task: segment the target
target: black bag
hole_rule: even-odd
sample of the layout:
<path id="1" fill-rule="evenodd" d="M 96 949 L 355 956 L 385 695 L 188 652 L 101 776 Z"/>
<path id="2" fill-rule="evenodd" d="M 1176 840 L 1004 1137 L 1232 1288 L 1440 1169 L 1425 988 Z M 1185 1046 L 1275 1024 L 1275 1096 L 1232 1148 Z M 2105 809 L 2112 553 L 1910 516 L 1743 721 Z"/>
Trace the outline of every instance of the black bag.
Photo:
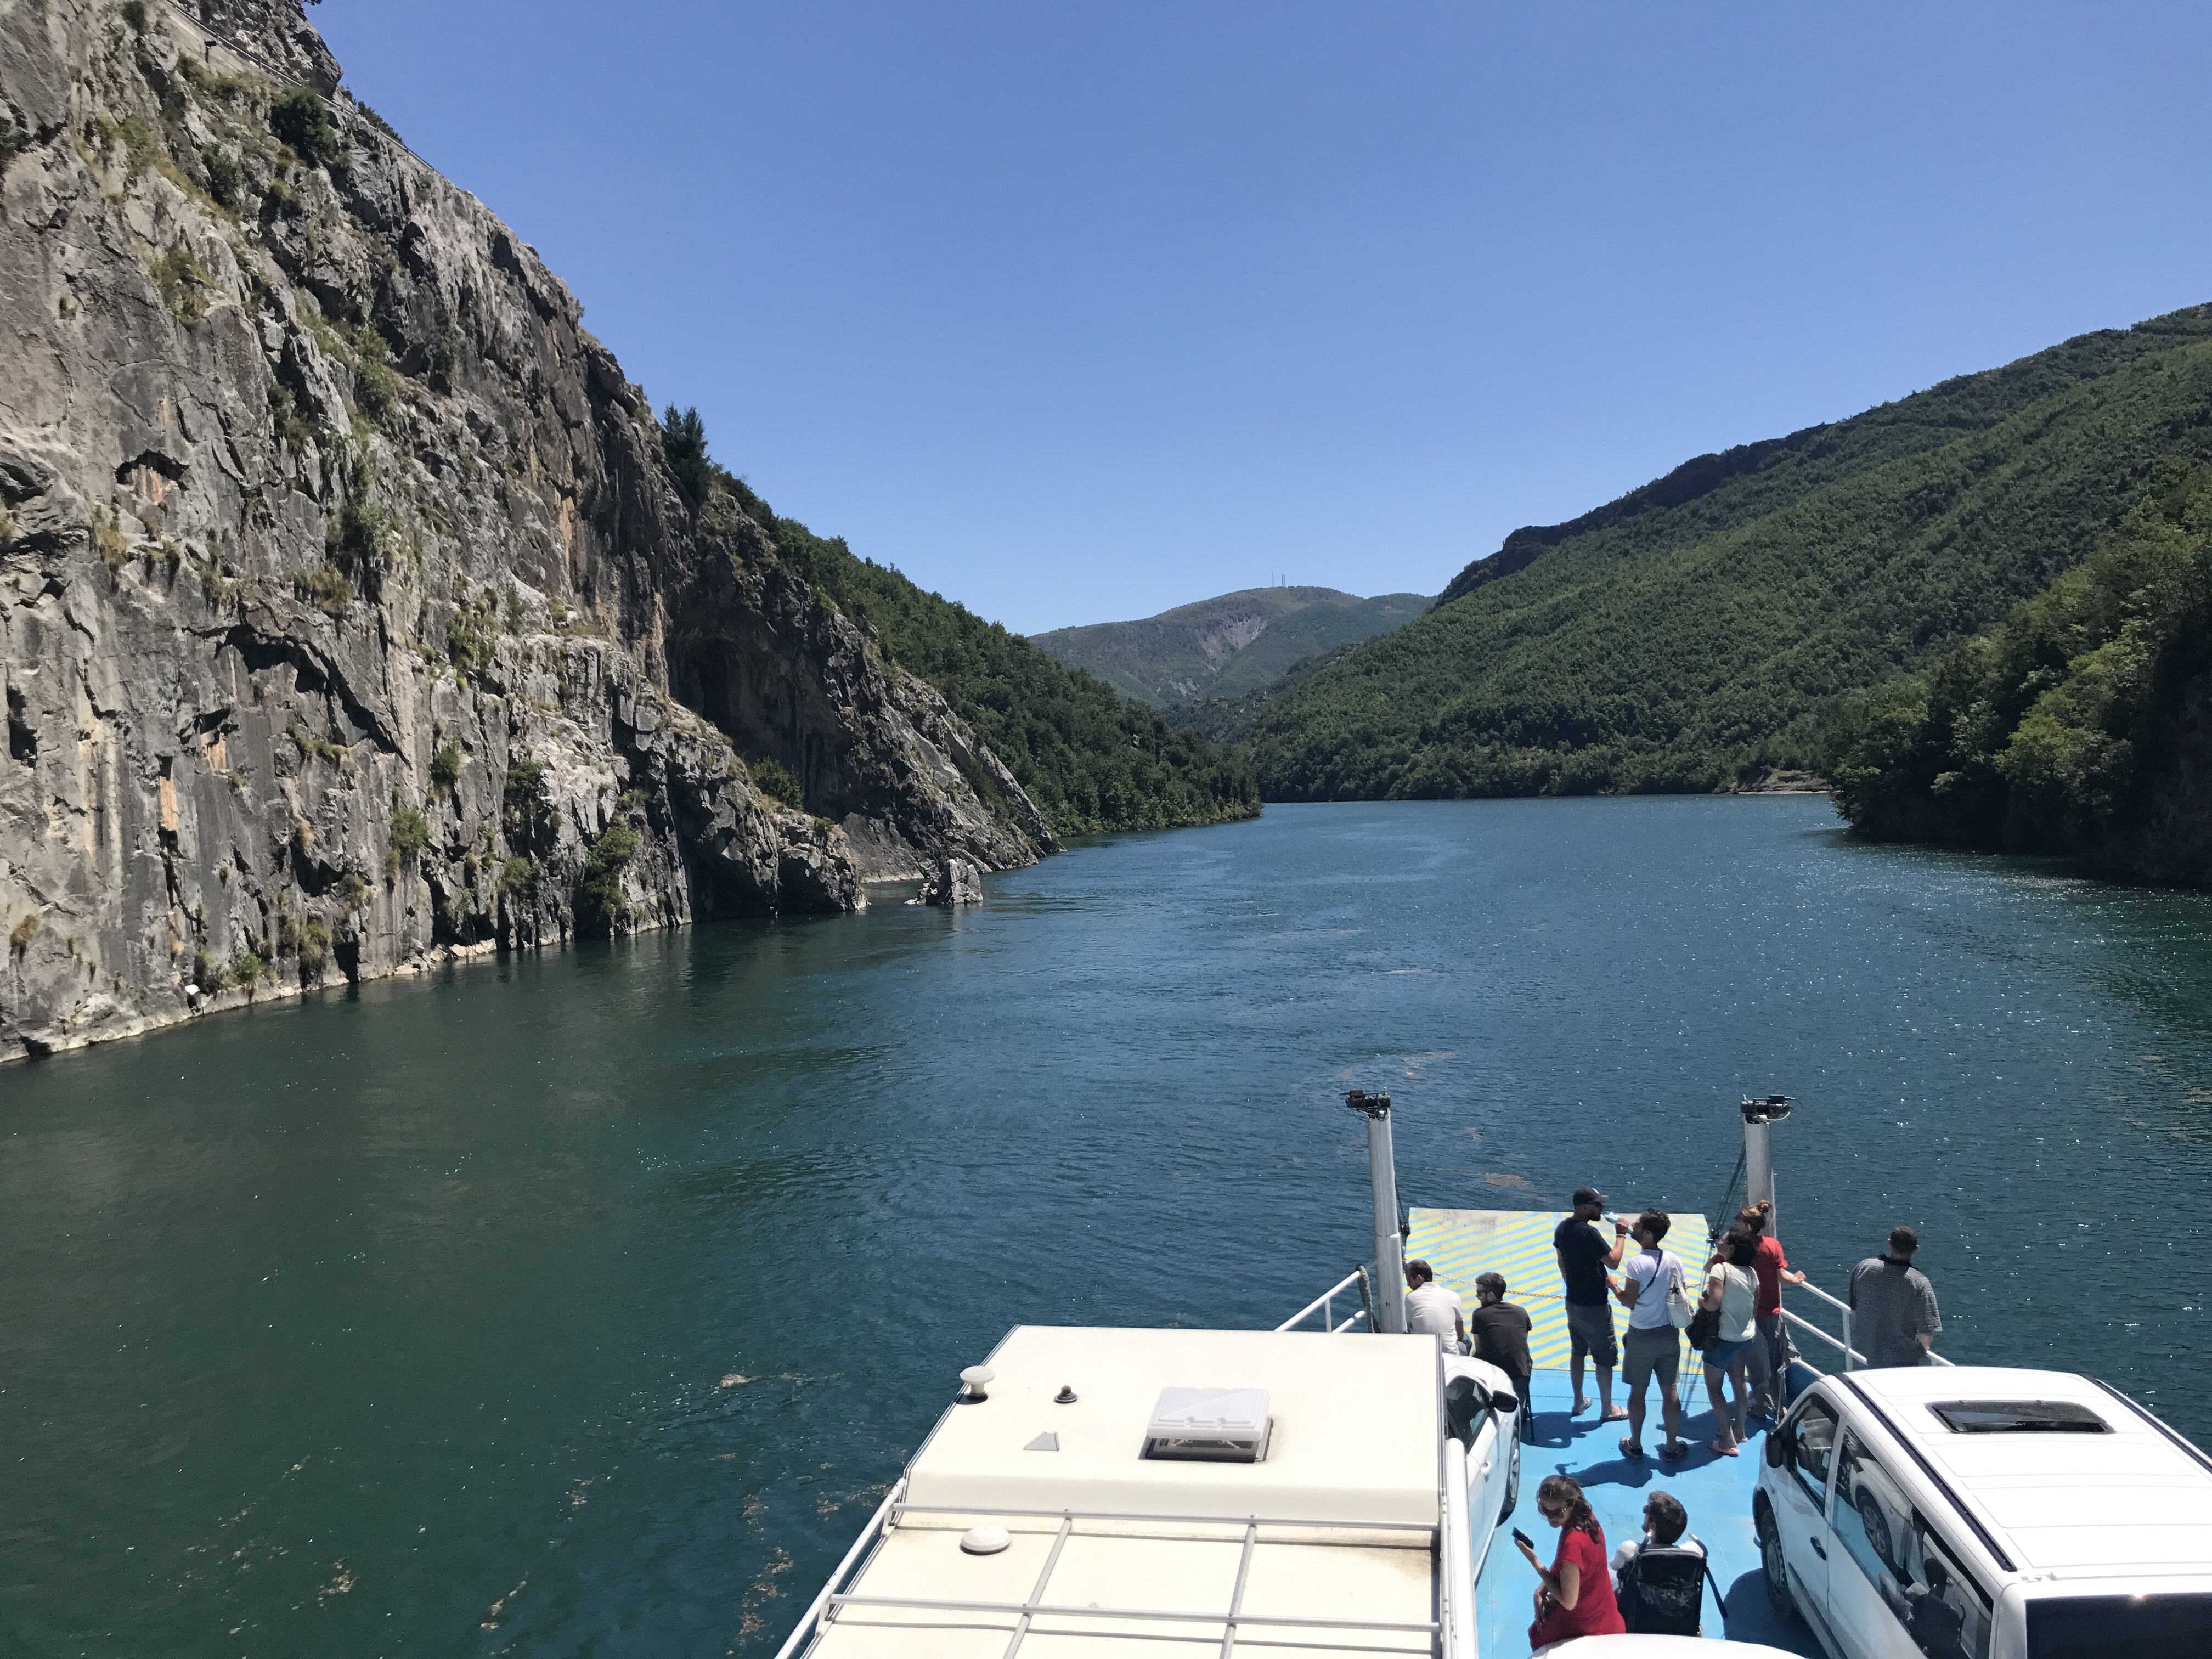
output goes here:
<path id="1" fill-rule="evenodd" d="M 1700 1308 L 1693 1316 L 1685 1334 L 1691 1349 L 1702 1352 L 1713 1345 L 1717 1333 L 1718 1310 Z"/>
<path id="2" fill-rule="evenodd" d="M 1646 1545 L 1633 1556 L 1621 1571 L 1616 1600 L 1628 1632 L 1693 1636 L 1700 1632 L 1703 1595 L 1707 1570 L 1705 1557 L 1696 1550 L 1678 1547 L 1653 1547 Z"/>

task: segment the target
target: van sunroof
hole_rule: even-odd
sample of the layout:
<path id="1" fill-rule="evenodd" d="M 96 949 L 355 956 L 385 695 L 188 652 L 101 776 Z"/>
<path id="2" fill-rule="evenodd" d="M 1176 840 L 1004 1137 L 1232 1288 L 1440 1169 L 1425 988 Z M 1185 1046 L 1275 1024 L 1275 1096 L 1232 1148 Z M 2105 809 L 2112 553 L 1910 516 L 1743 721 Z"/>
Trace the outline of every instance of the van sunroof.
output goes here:
<path id="1" fill-rule="evenodd" d="M 2110 1432 L 2109 1425 L 2087 1407 L 2072 1401 L 1965 1401 L 1930 1404 L 1929 1409 L 1954 1433 L 2048 1432 L 2097 1433 Z"/>

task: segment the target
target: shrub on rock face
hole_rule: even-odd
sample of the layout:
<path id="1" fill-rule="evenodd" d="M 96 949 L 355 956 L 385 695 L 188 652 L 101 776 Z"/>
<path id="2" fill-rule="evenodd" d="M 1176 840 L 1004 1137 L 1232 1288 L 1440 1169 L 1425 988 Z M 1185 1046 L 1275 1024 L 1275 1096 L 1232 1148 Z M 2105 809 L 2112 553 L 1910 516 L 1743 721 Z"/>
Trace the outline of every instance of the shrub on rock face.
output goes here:
<path id="1" fill-rule="evenodd" d="M 353 603 L 354 592 L 346 577 L 334 567 L 326 564 L 307 571 L 295 572 L 292 580 L 296 598 L 333 617 L 343 617 Z"/>
<path id="2" fill-rule="evenodd" d="M 533 902 L 538 895 L 538 872 L 534 861 L 527 856 L 517 855 L 508 859 L 502 868 L 499 878 L 500 890 L 526 903 Z"/>
<path id="3" fill-rule="evenodd" d="M 458 781 L 462 765 L 462 756 L 457 746 L 449 743 L 441 746 L 434 754 L 430 766 L 430 777 L 434 787 L 441 792 L 449 792 Z"/>
<path id="4" fill-rule="evenodd" d="M 404 856 L 410 857 L 421 852 L 428 841 L 428 826 L 423 815 L 415 808 L 402 805 L 395 811 L 392 817 L 389 844 L 392 849 Z"/>
<path id="5" fill-rule="evenodd" d="M 748 766 L 755 782 L 763 793 L 793 808 L 803 808 L 805 804 L 803 789 L 799 779 L 790 769 L 771 758 L 762 758 L 749 762 Z"/>
<path id="6" fill-rule="evenodd" d="M 670 469 L 695 503 L 703 501 L 717 470 L 708 457 L 702 419 L 695 407 L 680 411 L 672 404 L 666 408 L 661 425 L 662 449 Z"/>
<path id="7" fill-rule="evenodd" d="M 501 827 L 511 843 L 536 833 L 544 805 L 543 781 L 546 769 L 543 763 L 519 753 L 511 760 L 502 787 Z"/>
<path id="8" fill-rule="evenodd" d="M 240 161 L 219 144 L 210 143 L 201 147 L 201 157 L 208 179 L 209 195 L 221 206 L 235 210 L 241 204 L 244 193 L 244 172 Z"/>
<path id="9" fill-rule="evenodd" d="M 275 101 L 269 118 L 271 131 L 299 155 L 311 163 L 328 165 L 343 154 L 344 142 L 331 118 L 326 104 L 310 89 L 296 87 Z"/>
<path id="10" fill-rule="evenodd" d="M 587 854 L 579 902 L 579 921 L 611 929 L 627 917 L 628 908 L 622 890 L 621 875 L 641 846 L 640 836 L 628 826 L 618 823 L 609 827 L 595 840 Z"/>

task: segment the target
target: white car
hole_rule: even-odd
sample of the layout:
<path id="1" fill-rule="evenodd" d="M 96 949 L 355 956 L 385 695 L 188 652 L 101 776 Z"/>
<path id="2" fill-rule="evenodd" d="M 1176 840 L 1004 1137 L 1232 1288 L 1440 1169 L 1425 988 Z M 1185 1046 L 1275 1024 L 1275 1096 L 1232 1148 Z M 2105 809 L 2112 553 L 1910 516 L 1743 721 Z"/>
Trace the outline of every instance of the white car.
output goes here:
<path id="1" fill-rule="evenodd" d="M 1923 1367 L 1868 1370 L 1825 1377 L 1804 1394 L 1768 1440 L 1753 1510 L 1769 1593 L 1779 1611 L 1798 1611 L 1829 1652 L 1842 1659 L 2156 1659 L 2212 1651 L 2212 1459 L 2140 1407 L 2095 1380 L 2071 1374 L 2012 1369 Z"/>
<path id="2" fill-rule="evenodd" d="M 1516 1380 L 1498 1367 L 1474 1358 L 1448 1355 L 1444 1358 L 1447 1431 L 1467 1449 L 1468 1502 L 1474 1572 L 1479 1577 L 1497 1527 L 1511 1514 L 1517 1502 L 1520 1472 L 1520 1413 L 1528 1407 L 1517 1396 Z"/>

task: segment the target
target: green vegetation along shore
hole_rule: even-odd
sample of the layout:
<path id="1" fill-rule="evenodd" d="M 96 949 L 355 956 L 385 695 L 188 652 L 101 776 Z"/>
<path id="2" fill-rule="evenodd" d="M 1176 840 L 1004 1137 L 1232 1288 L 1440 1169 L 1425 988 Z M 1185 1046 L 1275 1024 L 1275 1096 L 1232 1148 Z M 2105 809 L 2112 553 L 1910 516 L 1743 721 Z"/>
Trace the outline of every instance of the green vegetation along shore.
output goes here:
<path id="1" fill-rule="evenodd" d="M 1101 680 L 1065 667 L 1030 641 L 917 585 L 898 572 L 854 555 L 842 538 L 820 538 L 799 521 L 778 516 L 747 484 L 710 459 L 697 413 L 669 410 L 662 441 L 672 469 L 697 499 L 711 489 L 726 489 L 773 540 L 788 564 L 874 635 L 885 658 L 934 685 L 1011 771 L 1058 836 L 1199 826 L 1257 816 L 1261 799 L 1249 763 L 1192 732 L 1170 729 L 1151 708 L 1125 701 Z M 980 771 L 969 781 L 989 804 L 996 790 Z"/>
<path id="2" fill-rule="evenodd" d="M 1839 807 L 1861 835 L 2078 856 L 2106 868 L 2164 881 L 2212 882 L 2212 469 L 2167 463 L 2138 504 L 2084 562 L 2019 606 L 1996 629 L 1946 655 L 1924 673 L 1899 677 L 1846 708 L 1832 732 L 1828 767 Z"/>
<path id="3" fill-rule="evenodd" d="M 2197 307 L 2122 330 L 2085 335 L 2001 368 L 1959 378 L 1847 420 L 1699 459 L 1570 524 L 1516 532 L 1494 557 L 1468 567 L 1425 617 L 1354 649 L 1273 701 L 1254 723 L 1251 748 L 1264 798 L 1285 800 L 1726 789 L 1752 770 L 1817 766 L 1845 698 L 1953 650 L 2081 562 L 2137 502 L 2163 461 L 2212 461 L 2212 307 Z"/>

